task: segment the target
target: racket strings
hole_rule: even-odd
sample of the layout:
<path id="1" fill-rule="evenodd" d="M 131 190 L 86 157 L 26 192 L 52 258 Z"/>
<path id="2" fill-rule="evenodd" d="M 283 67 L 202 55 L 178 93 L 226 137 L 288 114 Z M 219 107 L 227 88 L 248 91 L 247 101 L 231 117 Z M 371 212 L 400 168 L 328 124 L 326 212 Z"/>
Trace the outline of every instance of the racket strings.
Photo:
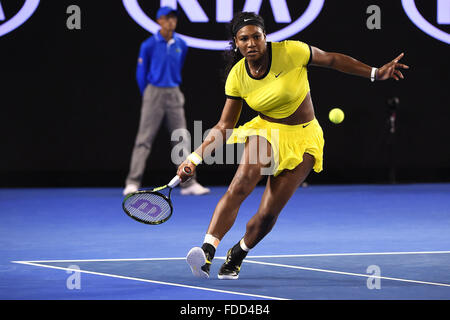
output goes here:
<path id="1" fill-rule="evenodd" d="M 131 216 L 135 218 L 144 222 L 151 223 L 159 223 L 163 222 L 170 217 L 172 212 L 172 208 L 169 202 L 163 196 L 153 193 L 144 192 L 146 193 L 138 193 L 133 195 L 127 199 L 124 204 L 125 208 Z"/>

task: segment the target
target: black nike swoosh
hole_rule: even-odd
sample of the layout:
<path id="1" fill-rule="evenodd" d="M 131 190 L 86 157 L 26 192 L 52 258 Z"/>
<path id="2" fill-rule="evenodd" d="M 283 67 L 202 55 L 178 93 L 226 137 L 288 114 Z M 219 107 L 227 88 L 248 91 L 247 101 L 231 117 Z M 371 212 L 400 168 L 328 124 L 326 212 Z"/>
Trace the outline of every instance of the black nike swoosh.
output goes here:
<path id="1" fill-rule="evenodd" d="M 303 128 L 305 128 L 311 124 L 312 123 L 307 123 L 309 124 L 303 125 Z"/>
<path id="2" fill-rule="evenodd" d="M 282 71 L 277 75 L 274 76 L 277 78 L 278 78 L 278 77 L 282 72 Z"/>

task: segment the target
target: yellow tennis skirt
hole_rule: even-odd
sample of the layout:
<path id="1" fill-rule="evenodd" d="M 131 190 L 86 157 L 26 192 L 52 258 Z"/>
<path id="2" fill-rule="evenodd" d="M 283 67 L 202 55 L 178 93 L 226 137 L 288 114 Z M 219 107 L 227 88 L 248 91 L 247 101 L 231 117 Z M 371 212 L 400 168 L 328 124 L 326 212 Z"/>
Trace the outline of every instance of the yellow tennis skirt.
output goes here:
<path id="1" fill-rule="evenodd" d="M 265 138 L 271 145 L 273 151 L 272 156 L 274 163 L 272 172 L 274 176 L 278 175 L 284 170 L 291 170 L 298 166 L 303 160 L 303 154 L 307 153 L 311 155 L 315 158 L 314 171 L 319 173 L 323 168 L 323 153 L 324 141 L 322 129 L 317 119 L 298 125 L 289 125 L 271 122 L 263 119 L 258 115 L 250 121 L 234 129 L 231 135 L 227 140 L 227 144 L 241 143 L 245 143 L 248 137 L 257 135 Z"/>

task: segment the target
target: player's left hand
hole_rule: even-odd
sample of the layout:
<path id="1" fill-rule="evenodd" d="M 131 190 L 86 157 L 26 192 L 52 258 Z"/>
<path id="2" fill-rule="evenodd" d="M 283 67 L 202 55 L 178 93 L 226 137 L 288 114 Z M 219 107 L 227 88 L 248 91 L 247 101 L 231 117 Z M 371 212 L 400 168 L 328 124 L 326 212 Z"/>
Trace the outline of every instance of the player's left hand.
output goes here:
<path id="1" fill-rule="evenodd" d="M 376 76 L 376 80 L 386 80 L 392 78 L 396 80 L 404 79 L 404 76 L 400 70 L 398 70 L 399 68 L 404 69 L 409 69 L 409 66 L 399 63 L 400 59 L 402 59 L 404 55 L 404 53 L 402 53 L 390 62 L 386 64 L 377 70 Z"/>

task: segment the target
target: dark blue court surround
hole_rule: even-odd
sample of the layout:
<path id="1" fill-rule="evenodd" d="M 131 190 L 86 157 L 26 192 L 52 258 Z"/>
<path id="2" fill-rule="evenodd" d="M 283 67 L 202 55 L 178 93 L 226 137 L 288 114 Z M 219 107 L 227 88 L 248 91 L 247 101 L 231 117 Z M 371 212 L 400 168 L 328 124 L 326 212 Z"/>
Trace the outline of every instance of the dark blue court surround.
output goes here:
<path id="1" fill-rule="evenodd" d="M 225 191 L 226 187 L 214 187 L 210 195 L 199 197 L 179 195 L 179 190 L 173 191 L 174 215 L 168 222 L 157 226 L 139 224 L 122 213 L 120 189 L 0 189 L 0 299 L 269 299 L 450 299 L 450 184 L 414 184 L 410 185 L 394 185 L 312 186 L 299 189 L 284 209 L 273 231 L 253 250 L 244 264 L 239 281 L 218 281 L 216 275 L 227 249 L 239 240 L 245 231 L 245 224 L 257 209 L 263 190 L 260 186 L 242 205 L 236 223 L 220 244 L 211 270 L 212 279 L 202 280 L 193 278 L 183 258 L 191 247 L 201 244 L 214 207 Z M 74 265 L 80 267 L 80 289 L 68 289 L 66 281 L 74 273 L 65 269 Z M 380 269 L 380 288 L 368 289 L 368 281 L 376 282 L 367 269 L 371 265 Z"/>

